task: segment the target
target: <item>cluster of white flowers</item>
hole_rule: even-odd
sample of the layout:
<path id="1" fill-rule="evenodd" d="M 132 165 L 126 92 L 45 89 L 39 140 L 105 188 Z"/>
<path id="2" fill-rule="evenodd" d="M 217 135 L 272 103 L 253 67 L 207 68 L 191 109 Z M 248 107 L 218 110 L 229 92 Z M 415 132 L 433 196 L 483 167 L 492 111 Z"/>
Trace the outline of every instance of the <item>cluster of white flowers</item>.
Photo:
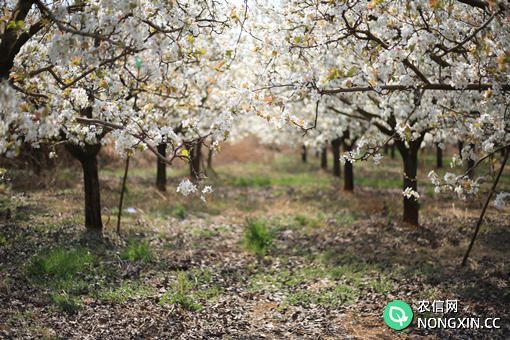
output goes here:
<path id="1" fill-rule="evenodd" d="M 206 196 L 212 193 L 213 191 L 212 187 L 208 185 L 204 186 L 200 191 L 197 185 L 188 179 L 187 178 L 183 180 L 182 180 L 178 186 L 176 190 L 176 192 L 180 193 L 184 196 L 186 197 L 193 194 L 199 194 L 200 198 L 203 202 L 206 202 Z"/>
<path id="2" fill-rule="evenodd" d="M 502 209 L 504 208 L 506 204 L 506 200 L 510 198 L 510 193 L 506 192 L 501 192 L 497 194 L 495 199 L 493 203 L 494 207 L 495 207 L 498 209 Z"/>
<path id="3" fill-rule="evenodd" d="M 402 192 L 403 196 L 409 199 L 414 198 L 412 199 L 419 200 L 420 196 L 418 192 L 414 190 L 410 187 L 408 187 Z"/>
<path id="4" fill-rule="evenodd" d="M 188 179 L 185 179 L 181 181 L 176 190 L 176 192 L 180 193 L 185 196 L 189 196 L 190 194 L 195 193 L 199 190 L 198 189 L 196 185 Z"/>

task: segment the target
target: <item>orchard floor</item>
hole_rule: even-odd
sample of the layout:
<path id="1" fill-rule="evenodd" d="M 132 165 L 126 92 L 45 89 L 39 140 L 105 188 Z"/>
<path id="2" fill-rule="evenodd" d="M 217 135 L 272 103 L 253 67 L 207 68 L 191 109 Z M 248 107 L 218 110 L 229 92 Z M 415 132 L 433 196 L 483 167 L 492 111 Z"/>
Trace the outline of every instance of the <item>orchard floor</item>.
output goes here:
<path id="1" fill-rule="evenodd" d="M 467 267 L 459 266 L 481 206 L 481 199 L 465 203 L 445 196 L 434 196 L 428 183 L 422 186 L 422 227 L 416 228 L 399 223 L 401 199 L 399 162 L 390 160 L 379 167 L 369 164 L 355 165 L 356 191 L 350 194 L 340 191 L 340 181 L 318 168 L 320 160 L 309 154 L 309 164 L 301 164 L 299 155 L 266 151 L 251 159 L 234 162 L 220 160 L 207 181 L 216 190 L 206 204 L 197 199 L 185 199 L 175 194 L 175 186 L 186 172 L 184 168 L 170 171 L 168 193 L 162 194 L 153 189 L 154 170 L 142 161 L 134 162 L 128 181 L 121 237 L 115 235 L 116 211 L 122 166 L 103 168 L 100 173 L 104 208 L 105 242 L 92 245 L 83 240 L 82 190 L 79 169 L 61 170 L 52 189 L 16 188 L 22 199 L 2 202 L 12 210 L 0 225 L 0 338 L 41 338 L 112 339 L 149 338 L 174 339 L 415 339 L 504 339 L 510 337 L 509 231 L 510 211 L 490 208 Z M 472 329 L 422 330 L 415 322 L 401 333 L 387 329 L 381 317 L 386 302 L 401 298 L 416 307 L 419 300 L 458 300 L 458 312 L 451 317 L 500 317 L 500 330 Z M 243 246 L 247 219 L 261 219 L 275 237 L 265 256 L 257 256 Z M 502 186 L 510 187 L 508 170 Z M 432 156 L 426 156 L 425 164 L 432 162 Z"/>

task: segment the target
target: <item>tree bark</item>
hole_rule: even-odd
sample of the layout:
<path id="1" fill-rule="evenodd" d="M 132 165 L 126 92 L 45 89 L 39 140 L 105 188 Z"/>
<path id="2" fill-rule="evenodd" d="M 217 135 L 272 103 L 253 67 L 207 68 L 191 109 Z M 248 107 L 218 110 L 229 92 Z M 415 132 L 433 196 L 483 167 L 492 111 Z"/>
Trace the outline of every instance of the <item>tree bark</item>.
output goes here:
<path id="1" fill-rule="evenodd" d="M 207 169 L 213 170 L 212 169 L 212 164 L 214 151 L 212 147 L 209 147 L 208 152 L 207 165 Z"/>
<path id="2" fill-rule="evenodd" d="M 392 144 L 390 150 L 391 159 L 395 159 L 395 144 Z"/>
<path id="3" fill-rule="evenodd" d="M 396 141 L 397 147 L 402 157 L 404 165 L 403 190 L 410 187 L 413 191 L 417 191 L 417 180 L 418 158 L 418 151 L 422 141 L 423 137 L 419 139 L 409 142 L 409 148 L 406 148 L 404 141 Z M 403 197 L 403 221 L 415 226 L 419 226 L 419 201 L 413 197 Z"/>
<path id="4" fill-rule="evenodd" d="M 436 144 L 436 168 L 440 169 L 441 168 L 443 167 L 443 150 L 438 146 L 440 145 Z"/>
<path id="5" fill-rule="evenodd" d="M 118 209 L 117 222 L 117 226 L 116 230 L 118 235 L 120 235 L 120 230 L 121 222 L 123 207 L 124 195 L 126 191 L 126 185 L 129 167 L 130 156 L 129 153 L 126 157 L 125 167 L 124 172 L 123 178 L 121 186 L 119 204 Z"/>
<path id="6" fill-rule="evenodd" d="M 303 163 L 306 163 L 307 161 L 307 149 L 305 145 L 302 145 L 301 150 L 301 159 Z"/>
<path id="7" fill-rule="evenodd" d="M 321 150 L 321 168 L 325 170 L 327 170 L 327 147 L 323 147 Z"/>
<path id="8" fill-rule="evenodd" d="M 353 167 L 353 163 L 346 161 L 344 165 L 344 191 L 347 191 L 352 192 L 354 189 L 354 182 Z M 343 144 L 345 153 L 351 151 L 355 141 L 351 141 L 349 142 L 344 139 L 344 143 Z M 347 138 L 349 138 L 348 135 L 347 133 Z"/>
<path id="9" fill-rule="evenodd" d="M 92 236 L 101 238 L 103 226 L 101 215 L 101 209 L 100 188 L 98 172 L 97 155 L 99 153 L 101 146 L 100 144 L 94 145 L 87 145 L 83 147 L 68 143 L 66 146 L 67 150 L 81 163 L 83 174 L 85 197 L 85 223 L 86 231 Z"/>
<path id="10" fill-rule="evenodd" d="M 336 138 L 331 142 L 332 146 L 333 160 L 333 175 L 336 177 L 340 177 L 341 168 L 340 163 L 340 147 L 342 143 L 342 142 L 340 138 Z"/>
<path id="11" fill-rule="evenodd" d="M 190 154 L 191 158 L 189 163 L 190 169 L 190 176 L 193 182 L 194 181 L 198 181 L 200 178 L 201 151 L 202 141 L 200 140 L 195 144 L 197 145 L 192 146 Z"/>
<path id="12" fill-rule="evenodd" d="M 156 182 L 156 186 L 159 191 L 164 192 L 166 191 L 166 182 L 167 178 L 166 169 L 166 162 L 162 161 L 158 156 L 157 161 L 157 169 Z M 157 146 L 157 150 L 162 156 L 166 157 L 166 150 L 167 146 L 166 143 L 162 143 Z"/>
<path id="13" fill-rule="evenodd" d="M 43 26 L 42 21 L 31 26 L 20 35 L 15 28 L 6 28 L 1 41 L 0 42 L 0 81 L 8 79 L 10 71 L 14 65 L 15 58 L 21 49 L 30 38 L 38 32 L 40 31 Z M 24 21 L 34 3 L 34 0 L 19 0 L 14 10 L 11 20 L 15 22 L 20 21 Z"/>
<path id="14" fill-rule="evenodd" d="M 469 159 L 468 157 L 466 164 L 468 177 L 471 179 L 473 179 L 475 174 L 475 169 L 474 169 L 476 162 L 470 157 Z M 475 146 L 472 144 L 470 144 L 471 149 L 474 151 Z"/>

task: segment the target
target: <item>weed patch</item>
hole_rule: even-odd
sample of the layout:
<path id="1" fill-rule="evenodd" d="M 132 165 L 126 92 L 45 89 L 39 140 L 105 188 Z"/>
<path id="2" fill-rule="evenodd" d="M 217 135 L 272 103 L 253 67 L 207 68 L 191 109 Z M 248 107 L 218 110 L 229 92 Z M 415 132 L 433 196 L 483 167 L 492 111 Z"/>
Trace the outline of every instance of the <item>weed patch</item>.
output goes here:
<path id="1" fill-rule="evenodd" d="M 244 245 L 247 250 L 251 251 L 260 256 L 264 256 L 268 251 L 273 243 L 274 235 L 269 229 L 267 225 L 267 221 L 262 220 L 258 219 L 246 219 L 246 228 L 244 234 Z"/>
<path id="2" fill-rule="evenodd" d="M 148 242 L 144 241 L 136 240 L 132 239 L 128 241 L 128 242 L 125 248 L 121 251 L 120 255 L 122 259 L 134 262 L 139 261 L 143 262 L 148 263 L 152 261 L 154 257 L 152 250 Z"/>
<path id="3" fill-rule="evenodd" d="M 196 283 L 201 281 L 199 278 L 195 276 L 190 280 L 185 272 L 178 272 L 176 280 L 172 285 L 169 291 L 168 291 L 160 298 L 160 304 L 177 304 L 189 311 L 199 311 L 203 308 L 202 301 L 205 300 L 209 300 L 221 294 L 221 289 L 215 286 L 205 289 L 200 289 Z"/>

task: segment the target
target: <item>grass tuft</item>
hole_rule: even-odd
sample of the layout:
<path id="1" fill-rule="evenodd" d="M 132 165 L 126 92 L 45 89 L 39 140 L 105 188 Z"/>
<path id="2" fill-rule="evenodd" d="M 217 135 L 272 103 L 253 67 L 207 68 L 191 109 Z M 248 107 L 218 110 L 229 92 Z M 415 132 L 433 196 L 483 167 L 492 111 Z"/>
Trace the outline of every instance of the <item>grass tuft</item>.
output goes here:
<path id="1" fill-rule="evenodd" d="M 258 219 L 246 219 L 246 228 L 244 234 L 244 244 L 245 248 L 251 251 L 260 256 L 266 255 L 270 248 L 272 244 L 274 237 L 273 233 L 269 229 L 266 221 Z"/>
<path id="2" fill-rule="evenodd" d="M 71 315 L 74 314 L 80 309 L 81 305 L 78 299 L 72 296 L 65 294 L 53 294 L 52 296 L 51 294 L 51 299 L 54 305 L 60 310 L 66 313 Z"/>
<path id="3" fill-rule="evenodd" d="M 123 283 L 118 287 L 105 289 L 100 291 L 98 295 L 99 299 L 106 302 L 121 304 L 131 299 L 139 298 L 143 298 L 151 296 L 154 292 L 153 287 L 140 283 L 129 282 L 127 283 Z"/>
<path id="4" fill-rule="evenodd" d="M 160 304 L 179 304 L 184 308 L 190 311 L 199 311 L 204 307 L 196 301 L 192 293 L 193 285 L 187 278 L 185 272 L 178 272 L 177 278 L 170 291 L 166 292 L 160 299 Z"/>
<path id="5" fill-rule="evenodd" d="M 121 251 L 120 255 L 122 259 L 132 261 L 132 262 L 139 261 L 143 262 L 148 263 L 152 261 L 154 257 L 153 253 L 148 242 L 137 240 L 131 239 L 133 240 L 129 240 L 125 248 Z"/>
<path id="6" fill-rule="evenodd" d="M 70 279 L 87 268 L 91 266 L 94 260 L 94 256 L 86 249 L 79 249 L 69 250 L 58 248 L 47 253 L 34 257 L 28 267 L 28 274 L 33 277 L 40 278 L 47 276 L 56 279 Z"/>
<path id="7" fill-rule="evenodd" d="M 233 185 L 237 187 L 243 187 L 241 188 L 252 187 L 268 187 L 272 185 L 271 180 L 269 177 L 259 176 L 252 176 L 250 177 L 238 177 L 233 180 Z"/>

